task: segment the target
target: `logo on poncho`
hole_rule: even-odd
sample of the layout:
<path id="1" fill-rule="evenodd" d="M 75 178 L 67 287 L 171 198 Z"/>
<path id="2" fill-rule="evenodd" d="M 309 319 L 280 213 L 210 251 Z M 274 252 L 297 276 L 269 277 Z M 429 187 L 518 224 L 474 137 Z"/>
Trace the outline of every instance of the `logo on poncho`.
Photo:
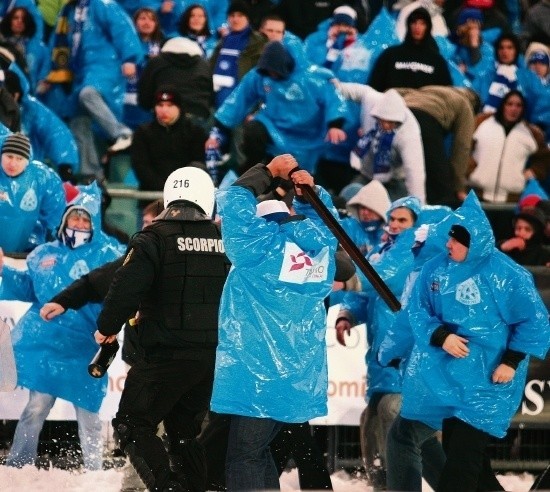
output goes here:
<path id="1" fill-rule="evenodd" d="M 70 270 L 69 274 L 70 278 L 74 279 L 74 280 L 78 279 L 84 275 L 89 274 L 90 270 L 87 264 L 84 260 L 79 260 L 74 263 L 74 264 Z"/>
<path id="2" fill-rule="evenodd" d="M 302 284 L 312 282 L 320 283 L 326 281 L 329 263 L 329 251 L 328 247 L 323 248 L 319 254 L 312 256 L 300 249 L 295 243 L 287 242 L 285 246 L 283 263 L 279 275 L 279 280 L 292 283 Z"/>
<path id="3" fill-rule="evenodd" d="M 472 305 L 479 304 L 481 300 L 480 291 L 473 279 L 470 278 L 458 285 L 456 290 L 455 299 L 459 302 L 465 305 Z"/>
<path id="4" fill-rule="evenodd" d="M 24 195 L 20 203 L 20 208 L 24 211 L 28 212 L 33 211 L 37 208 L 38 204 L 38 200 L 34 189 L 29 189 Z"/>

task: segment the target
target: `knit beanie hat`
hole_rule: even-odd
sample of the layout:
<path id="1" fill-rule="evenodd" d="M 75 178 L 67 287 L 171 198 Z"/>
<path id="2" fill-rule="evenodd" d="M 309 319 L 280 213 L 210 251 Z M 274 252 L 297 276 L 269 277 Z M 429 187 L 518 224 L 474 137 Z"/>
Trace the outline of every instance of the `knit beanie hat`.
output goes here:
<path id="1" fill-rule="evenodd" d="M 525 207 L 519 212 L 515 215 L 514 220 L 514 225 L 517 219 L 522 219 L 528 222 L 534 229 L 536 234 L 539 235 L 543 233 L 546 223 L 546 217 L 543 211 L 538 208 L 534 207 Z"/>
<path id="2" fill-rule="evenodd" d="M 345 202 L 347 204 L 359 191 L 364 186 L 360 183 L 350 183 L 342 188 L 342 189 L 338 195 L 338 197 L 342 198 Z"/>
<path id="3" fill-rule="evenodd" d="M 355 28 L 356 22 L 357 14 L 355 10 L 351 7 L 347 5 L 343 5 L 335 9 L 333 13 L 331 25 L 341 24 L 350 26 Z"/>
<path id="4" fill-rule="evenodd" d="M 30 142 L 29 138 L 21 133 L 13 133 L 8 136 L 4 141 L 1 152 L 2 154 L 9 153 L 17 155 L 29 160 L 30 156 L 31 149 Z"/>
<path id="5" fill-rule="evenodd" d="M 468 248 L 470 247 L 470 243 L 471 237 L 469 231 L 463 226 L 456 224 L 451 227 L 448 234 L 452 237 L 457 241 L 464 246 Z"/>
<path id="6" fill-rule="evenodd" d="M 238 12 L 239 12 L 244 15 L 248 18 L 250 18 L 250 7 L 248 3 L 243 0 L 233 0 L 230 4 L 227 10 L 227 13 L 228 17 L 231 13 Z"/>
<path id="7" fill-rule="evenodd" d="M 531 42 L 528 46 L 525 52 L 525 58 L 528 64 L 538 62 L 542 63 L 546 65 L 550 65 L 550 47 L 542 43 L 538 42 Z"/>
<path id="8" fill-rule="evenodd" d="M 155 93 L 154 98 L 155 104 L 162 102 L 170 102 L 177 106 L 181 109 L 182 104 L 181 97 L 178 91 L 174 87 L 170 86 L 159 87 Z"/>
<path id="9" fill-rule="evenodd" d="M 483 23 L 483 14 L 481 10 L 476 8 L 463 8 L 459 13 L 457 18 L 456 25 L 459 26 L 465 24 L 469 20 L 478 21 L 480 24 Z"/>

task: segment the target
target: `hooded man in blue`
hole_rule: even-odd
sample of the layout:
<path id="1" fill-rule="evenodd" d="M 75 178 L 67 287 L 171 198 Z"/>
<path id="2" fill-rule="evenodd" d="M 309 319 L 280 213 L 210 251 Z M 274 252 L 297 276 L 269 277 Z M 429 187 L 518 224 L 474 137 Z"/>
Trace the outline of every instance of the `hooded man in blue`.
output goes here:
<path id="1" fill-rule="evenodd" d="M 226 131 L 242 123 L 245 119 L 257 106 L 261 108 L 253 115 L 253 120 L 244 124 L 243 151 L 246 157 L 245 167 L 249 168 L 259 162 L 265 161 L 267 155 L 276 155 L 286 152 L 292 153 L 303 168 L 314 173 L 318 158 L 327 141 L 335 143 L 345 140 L 346 136 L 342 129 L 346 116 L 345 102 L 324 76 L 320 76 L 314 71 L 295 66 L 294 60 L 282 43 L 274 41 L 267 44 L 258 62 L 257 67 L 246 74 L 215 114 L 217 128 Z M 205 145 L 212 146 L 211 138 Z"/>
<path id="2" fill-rule="evenodd" d="M 475 195 L 471 192 L 456 213 L 456 222 L 449 227 L 448 253 L 441 254 L 426 263 L 416 283 L 408 306 L 410 323 L 416 340 L 406 371 L 416 376 L 403 389 L 402 417 L 422 421 L 434 428 L 443 428 L 443 444 L 447 457 L 437 491 L 478 490 L 501 490 L 490 467 L 490 462 L 484 453 L 490 437 L 504 437 L 512 417 L 518 408 L 523 392 L 530 355 L 544 359 L 550 345 L 550 330 L 547 311 L 536 289 L 531 275 L 512 260 L 496 249 L 490 225 Z"/>
<path id="3" fill-rule="evenodd" d="M 92 121 L 99 125 L 107 138 L 115 142 L 108 150 L 115 152 L 128 148 L 131 144 L 132 130 L 122 123 L 123 103 L 127 79 L 135 76 L 143 55 L 140 40 L 130 18 L 116 2 L 105 0 L 72 0 L 63 6 L 59 14 L 56 29 L 50 42 L 52 50 L 52 68 L 41 90 L 46 104 L 62 118 L 71 120 L 70 125 L 79 146 L 82 174 L 94 174 L 99 178 L 103 177 L 103 169 L 100 164 L 93 137 Z"/>
<path id="4" fill-rule="evenodd" d="M 93 470 L 101 470 L 103 445 L 101 434 L 101 424 L 98 413 L 106 392 L 107 380 L 91 378 L 87 372 L 87 364 L 98 349 L 93 336 L 100 304 L 89 304 L 76 311 L 69 310 L 64 316 L 56 318 L 48 323 L 40 315 L 40 306 L 81 276 L 121 255 L 125 249 L 101 231 L 101 193 L 96 183 L 80 188 L 81 192 L 68 205 L 62 217 L 56 240 L 37 247 L 27 258 L 27 270 L 16 270 L 4 264 L 2 272 L 2 282 L 8 284 L 14 299 L 33 303 L 12 331 L 18 379 L 17 384 L 30 390 L 30 399 L 20 418 L 6 465 L 18 467 L 33 463 L 36 456 L 40 430 L 56 398 L 62 398 L 72 403 L 75 408 L 85 468 Z"/>
<path id="5" fill-rule="evenodd" d="M 386 458 L 385 454 L 385 437 L 393 420 L 399 411 L 401 387 L 401 375 L 396 367 L 382 367 L 377 360 L 378 348 L 387 330 L 391 325 L 396 316 L 367 279 L 360 273 L 361 292 L 347 292 L 343 299 L 341 308 L 335 325 L 338 343 L 345 345 L 344 333 L 349 335 L 351 326 L 366 322 L 368 348 L 365 358 L 367 366 L 367 388 L 365 400 L 369 403 L 361 416 L 362 452 L 370 482 L 377 486 L 383 478 Z M 413 266 L 413 256 L 411 249 L 414 239 L 414 231 L 421 209 L 421 203 L 416 196 L 407 196 L 393 202 L 387 212 L 387 222 L 385 240 L 367 255 L 368 260 L 389 288 L 398 298 L 401 294 L 405 280 Z M 379 454 L 382 468 L 374 463 Z"/>
<path id="6" fill-rule="evenodd" d="M 22 132 L 30 139 L 34 159 L 43 162 L 49 162 L 53 168 L 57 170 L 63 181 L 67 181 L 75 177 L 80 168 L 79 155 L 76 140 L 66 124 L 50 109 L 32 95 L 28 81 L 15 62 L 11 63 L 9 70 L 5 71 L 6 87 L 20 108 Z"/>
<path id="7" fill-rule="evenodd" d="M 46 240 L 43 233 L 53 233 L 59 224 L 65 205 L 65 197 L 61 181 L 57 173 L 38 161 L 29 161 L 31 157 L 31 148 L 29 140 L 26 136 L 20 133 L 15 133 L 5 137 L 0 137 L 3 141 L 1 153 L 2 165 L 0 171 L 0 227 L 2 231 L 0 235 L 0 247 L 6 252 L 27 252 Z M 38 222 L 40 227 L 36 228 Z"/>
<path id="8" fill-rule="evenodd" d="M 328 380 L 325 337 L 326 323 L 325 297 L 330 293 L 335 272 L 334 257 L 337 241 L 310 205 L 297 196 L 292 203 L 297 215 L 291 216 L 284 202 L 271 200 L 257 204 L 257 197 L 269 191 L 275 178 L 290 179 L 296 184 L 314 184 L 308 171 L 296 170 L 297 162 L 290 154 L 275 157 L 267 166 L 259 165 L 253 167 L 227 189 L 217 195 L 226 252 L 233 266 L 224 287 L 220 308 L 219 342 L 216 355 L 216 365 L 211 411 L 232 415 L 226 466 L 227 490 L 259 490 L 279 488 L 279 478 L 268 446 L 284 423 L 301 423 L 327 414 L 327 394 Z M 316 187 L 319 197 L 336 218 L 337 214 L 326 190 Z"/>
<path id="9" fill-rule="evenodd" d="M 445 245 L 448 239 L 449 225 L 455 222 L 455 217 L 450 208 L 443 206 L 424 206 L 418 221 L 421 225 L 414 232 L 414 240 L 412 251 L 414 257 L 413 268 L 405 280 L 401 300 L 401 309 L 394 322 L 387 330 L 378 350 L 377 361 L 381 366 L 399 367 L 403 380 L 403 393 L 407 393 L 407 389 L 411 374 L 404 370 L 405 362 L 408 358 L 414 345 L 414 336 L 410 325 L 407 306 L 414 285 L 424 264 L 436 255 L 446 250 Z M 387 486 L 389 490 L 418 492 L 422 491 L 422 477 L 426 480 L 432 488 L 436 489 L 445 460 L 445 456 L 440 442 L 436 436 L 436 429 L 420 421 L 411 421 L 398 415 L 390 427 L 387 438 L 387 469 Z"/>

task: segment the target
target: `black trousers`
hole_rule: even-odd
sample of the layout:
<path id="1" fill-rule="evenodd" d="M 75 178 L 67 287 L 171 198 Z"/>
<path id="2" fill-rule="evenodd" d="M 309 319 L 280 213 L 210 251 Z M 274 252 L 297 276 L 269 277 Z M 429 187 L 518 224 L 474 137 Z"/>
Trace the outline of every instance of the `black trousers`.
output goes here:
<path id="1" fill-rule="evenodd" d="M 239 175 L 244 173 L 248 169 L 261 162 L 266 163 L 270 160 L 271 156 L 267 154 L 267 145 L 271 142 L 271 138 L 267 131 L 266 127 L 262 123 L 255 120 L 252 120 L 243 124 L 243 142 L 242 140 L 241 150 L 245 158 L 245 162 L 238 170 Z"/>
<path id="2" fill-rule="evenodd" d="M 492 468 L 486 449 L 491 436 L 484 432 L 457 418 L 453 417 L 443 420 L 443 435 L 442 442 L 446 460 L 436 492 L 486 492 L 503 491 L 504 489 L 497 480 Z"/>
<path id="3" fill-rule="evenodd" d="M 333 195 L 338 195 L 342 189 L 344 187 L 352 182 L 359 174 L 359 172 L 352 168 L 349 163 L 343 163 L 321 158 L 317 164 L 315 175 L 315 183 L 323 187 Z"/>
<path id="4" fill-rule="evenodd" d="M 298 469 L 300 489 L 305 490 L 333 490 L 330 475 L 325 465 L 323 455 L 319 448 L 315 439 L 311 432 L 311 427 L 308 422 L 299 424 L 285 424 L 283 428 L 272 442 L 270 448 L 280 475 L 288 463 L 289 458 L 293 458 Z"/>
<path id="5" fill-rule="evenodd" d="M 455 181 L 455 174 L 450 162 L 444 143 L 446 135 L 445 131 L 433 116 L 423 111 L 415 108 L 410 108 L 416 118 L 419 124 L 421 132 L 425 162 L 426 184 L 426 190 L 427 202 L 430 204 L 456 204 Z"/>
<path id="6" fill-rule="evenodd" d="M 169 480 L 177 480 L 185 475 L 185 486 L 192 490 L 206 490 L 206 467 L 204 453 L 201 445 L 195 439 L 199 434 L 202 421 L 208 408 L 212 390 L 215 358 L 214 351 L 198 360 L 175 359 L 159 362 L 149 362 L 141 361 L 132 366 L 128 373 L 117 414 L 113 422 L 113 427 L 122 449 L 148 488 L 161 490 Z M 169 454 L 161 440 L 156 434 L 158 425 L 163 421 L 169 444 Z M 181 465 L 181 473 L 177 470 L 171 471 L 170 461 Z"/>

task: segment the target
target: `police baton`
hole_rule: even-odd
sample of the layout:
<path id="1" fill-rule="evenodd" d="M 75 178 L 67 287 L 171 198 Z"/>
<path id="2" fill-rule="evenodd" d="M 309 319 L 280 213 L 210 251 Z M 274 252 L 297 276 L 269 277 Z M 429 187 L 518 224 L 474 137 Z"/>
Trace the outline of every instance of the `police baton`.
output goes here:
<path id="1" fill-rule="evenodd" d="M 113 342 L 101 344 L 100 347 L 88 366 L 88 373 L 95 378 L 100 378 L 104 376 L 114 359 L 119 348 L 119 344 L 116 338 Z"/>
<path id="2" fill-rule="evenodd" d="M 299 187 L 303 195 L 338 240 L 344 249 L 363 273 L 392 311 L 396 312 L 400 310 L 401 304 L 376 271 L 367 260 L 339 223 L 330 212 L 318 196 L 314 189 L 308 185 L 300 184 Z"/>

